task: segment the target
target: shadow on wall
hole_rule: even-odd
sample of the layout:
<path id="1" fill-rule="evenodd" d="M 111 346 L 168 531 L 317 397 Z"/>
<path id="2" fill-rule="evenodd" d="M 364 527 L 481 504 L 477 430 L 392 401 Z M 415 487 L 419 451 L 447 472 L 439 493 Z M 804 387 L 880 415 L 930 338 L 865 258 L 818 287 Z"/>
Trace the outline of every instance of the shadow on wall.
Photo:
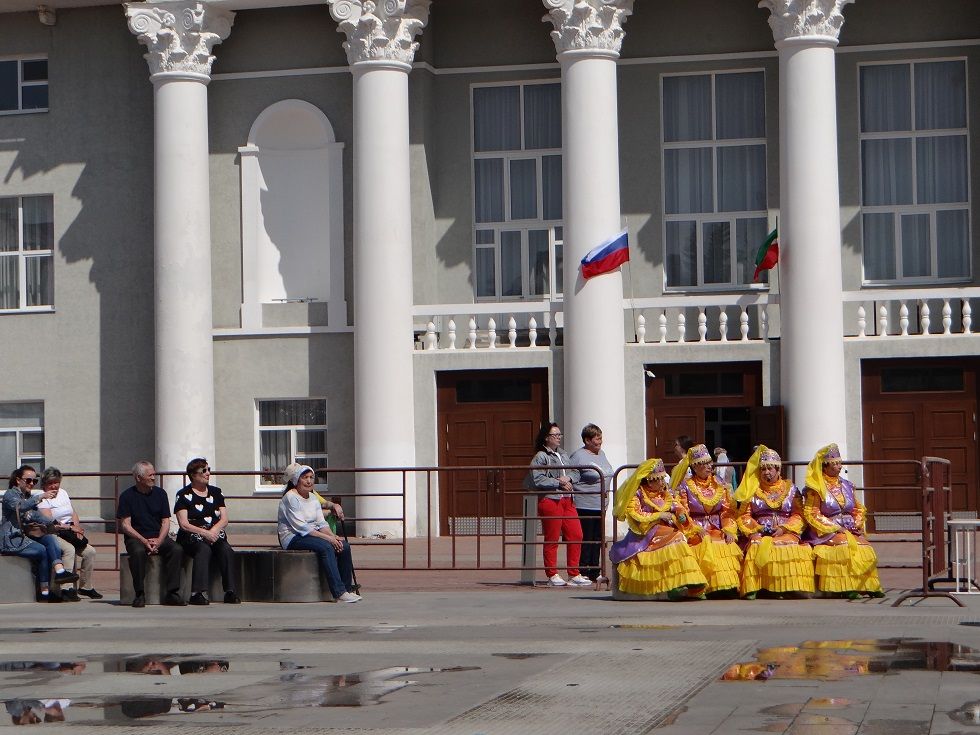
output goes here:
<path id="1" fill-rule="evenodd" d="M 34 398 L 60 402 L 47 415 L 73 416 L 71 390 L 88 391 L 85 375 L 98 372 L 98 402 L 90 408 L 84 395 L 78 396 L 80 425 L 48 428 L 68 445 L 72 436 L 98 431 L 98 453 L 70 467 L 48 452 L 48 460 L 59 463 L 65 471 L 118 470 L 129 468 L 137 457 L 151 457 L 154 445 L 153 272 L 153 105 L 147 65 L 118 7 L 59 11 L 57 27 L 44 31 L 51 34 L 50 46 L 59 50 L 49 55 L 49 112 L 3 119 L 0 138 L 17 140 L 19 148 L 2 180 L 40 180 L 40 190 L 54 195 L 56 240 L 55 273 L 56 317 L 36 316 L 39 331 L 51 327 L 58 367 L 48 378 L 52 387 Z M 86 261 L 89 265 L 88 280 L 99 294 L 93 300 L 75 276 Z M 111 500 L 101 511 L 106 518 L 114 516 Z M 82 423 L 98 412 L 98 427 Z M 100 47 L 98 55 L 89 47 L 97 38 Z M 73 385 L 72 370 L 82 375 L 78 383 Z M 111 482 L 102 491 L 111 494 Z"/>

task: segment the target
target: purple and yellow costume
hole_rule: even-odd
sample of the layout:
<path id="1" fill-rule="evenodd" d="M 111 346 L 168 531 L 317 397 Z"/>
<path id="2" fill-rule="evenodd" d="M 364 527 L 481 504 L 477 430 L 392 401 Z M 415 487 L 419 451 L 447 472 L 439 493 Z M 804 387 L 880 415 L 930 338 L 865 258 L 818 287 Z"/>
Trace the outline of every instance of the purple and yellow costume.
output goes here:
<path id="1" fill-rule="evenodd" d="M 610 548 L 609 557 L 617 566 L 620 591 L 646 596 L 652 599 L 680 599 L 701 594 L 706 581 L 679 525 L 686 520 L 683 509 L 669 491 L 664 481 L 667 476 L 663 462 L 657 458 L 643 462 L 617 493 L 613 512 L 619 520 L 627 521 L 628 530 L 624 538 L 614 543 Z M 651 477 L 655 482 L 644 482 Z"/>
<path id="2" fill-rule="evenodd" d="M 802 493 L 786 479 L 778 478 L 772 484 L 766 483 L 761 471 L 767 467 L 781 468 L 781 457 L 774 451 L 761 444 L 747 463 L 746 471 L 736 493 L 738 508 L 737 524 L 745 539 L 740 591 L 742 596 L 752 596 L 762 589 L 775 593 L 814 592 L 814 568 L 811 548 L 800 541 L 804 526 L 802 510 Z"/>
<path id="3" fill-rule="evenodd" d="M 696 475 L 686 476 L 688 468 L 693 465 L 710 464 L 713 459 L 704 444 L 700 444 L 690 448 L 685 456 L 672 471 L 671 482 L 678 502 L 689 520 L 680 526 L 708 583 L 705 592 L 708 593 L 739 589 L 742 552 L 736 542 L 738 531 L 735 519 L 735 502 L 730 488 L 721 484 L 712 472 L 702 481 Z"/>
<path id="4" fill-rule="evenodd" d="M 809 466 L 807 474 L 807 487 L 803 508 L 804 517 L 809 527 L 804 539 L 812 545 L 815 558 L 816 588 L 822 592 L 849 594 L 853 596 L 859 593 L 881 596 L 882 591 L 876 568 L 877 558 L 873 548 L 864 536 L 866 509 L 856 497 L 854 485 L 846 480 L 826 475 L 823 468 L 829 464 L 840 464 L 840 453 L 836 444 L 831 444 L 817 452 Z"/>

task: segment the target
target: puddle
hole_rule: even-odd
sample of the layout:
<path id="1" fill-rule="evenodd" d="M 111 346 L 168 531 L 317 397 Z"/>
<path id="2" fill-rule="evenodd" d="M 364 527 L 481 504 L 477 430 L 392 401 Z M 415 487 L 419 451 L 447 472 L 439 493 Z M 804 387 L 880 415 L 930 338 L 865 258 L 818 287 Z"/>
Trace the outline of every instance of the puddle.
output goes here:
<path id="1" fill-rule="evenodd" d="M 980 671 L 980 653 L 971 648 L 953 643 L 896 638 L 877 640 L 806 641 L 798 646 L 776 647 L 758 650 L 756 660 L 732 665 L 722 676 L 721 680 L 813 679 L 839 680 L 854 676 L 906 670 L 937 671 Z"/>
<path id="2" fill-rule="evenodd" d="M 640 630 L 666 630 L 678 627 L 673 625 L 651 624 L 614 624 L 609 626 L 610 628 L 615 629 Z"/>
<path id="3" fill-rule="evenodd" d="M 548 655 L 543 653 L 495 653 L 491 656 L 514 660 L 523 660 Z"/>
<path id="4" fill-rule="evenodd" d="M 161 678 L 151 684 L 170 696 L 121 696 L 86 697 L 75 700 L 19 698 L 2 700 L 13 724 L 39 724 L 66 721 L 76 724 L 91 724 L 151 718 L 166 718 L 217 711 L 244 716 L 274 714 L 290 709 L 313 707 L 362 707 L 382 704 L 386 696 L 410 686 L 424 684 L 415 677 L 436 674 L 452 674 L 480 670 L 476 667 L 433 668 L 400 666 L 343 674 L 321 672 L 315 664 L 292 661 L 270 661 L 265 657 L 234 659 L 235 671 L 270 673 L 258 682 L 210 695 L 213 699 L 193 696 L 195 684 L 181 684 L 185 675 L 216 674 L 227 672 L 233 663 L 226 659 L 214 659 L 142 656 L 138 657 L 96 656 L 82 662 L 0 661 L 0 671 L 81 673 L 88 666 L 90 674 L 101 663 L 100 673 L 121 673 L 139 676 L 148 675 Z M 508 658 L 523 659 L 545 654 L 496 654 Z"/>

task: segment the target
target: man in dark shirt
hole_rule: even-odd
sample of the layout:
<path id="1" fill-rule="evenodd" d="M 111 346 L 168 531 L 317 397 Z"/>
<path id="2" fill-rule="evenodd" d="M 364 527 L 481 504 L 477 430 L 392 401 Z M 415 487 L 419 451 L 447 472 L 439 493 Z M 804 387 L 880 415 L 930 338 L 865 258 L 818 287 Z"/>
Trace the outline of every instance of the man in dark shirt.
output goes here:
<path id="1" fill-rule="evenodd" d="M 169 536 L 171 514 L 168 496 L 163 488 L 155 485 L 155 469 L 152 463 L 144 460 L 134 464 L 133 473 L 136 484 L 123 492 L 119 498 L 116 515 L 120 522 L 129 559 L 135 594 L 132 607 L 145 607 L 144 583 L 148 556 L 159 555 L 163 558 L 167 592 L 161 604 L 176 606 L 186 605 L 180 594 L 181 575 L 183 551 Z"/>

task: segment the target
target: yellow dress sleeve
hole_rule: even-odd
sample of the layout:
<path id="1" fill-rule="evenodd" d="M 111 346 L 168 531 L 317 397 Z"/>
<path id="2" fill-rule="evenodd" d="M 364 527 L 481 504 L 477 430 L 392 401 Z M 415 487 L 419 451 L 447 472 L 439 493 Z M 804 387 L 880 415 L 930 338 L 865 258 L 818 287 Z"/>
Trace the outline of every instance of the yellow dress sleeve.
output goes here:
<path id="1" fill-rule="evenodd" d="M 723 497 L 721 502 L 718 507 L 720 518 L 720 524 L 723 532 L 737 537 L 738 533 L 738 526 L 736 522 L 736 515 L 734 498 L 730 488 L 725 488 L 718 483 L 719 486 L 724 488 Z"/>
<path id="2" fill-rule="evenodd" d="M 739 529 L 743 535 L 748 536 L 759 532 L 761 525 L 753 517 L 751 511 L 751 498 L 738 506 L 736 522 Z"/>
<path id="3" fill-rule="evenodd" d="M 656 522 L 660 515 L 658 512 L 647 512 L 642 508 L 638 494 L 635 494 L 628 504 L 626 510 L 626 520 L 631 530 L 635 533 L 642 536 L 646 534 L 652 524 Z"/>
<path id="4" fill-rule="evenodd" d="M 791 516 L 786 523 L 782 524 L 783 529 L 798 536 L 801 535 L 805 527 L 805 522 L 803 516 L 803 509 L 798 496 L 793 498 Z"/>
<path id="5" fill-rule="evenodd" d="M 819 536 L 825 536 L 839 531 L 840 527 L 824 516 L 820 510 L 821 500 L 818 494 L 812 490 L 808 489 L 805 491 L 802 512 L 807 525 L 814 529 Z"/>

